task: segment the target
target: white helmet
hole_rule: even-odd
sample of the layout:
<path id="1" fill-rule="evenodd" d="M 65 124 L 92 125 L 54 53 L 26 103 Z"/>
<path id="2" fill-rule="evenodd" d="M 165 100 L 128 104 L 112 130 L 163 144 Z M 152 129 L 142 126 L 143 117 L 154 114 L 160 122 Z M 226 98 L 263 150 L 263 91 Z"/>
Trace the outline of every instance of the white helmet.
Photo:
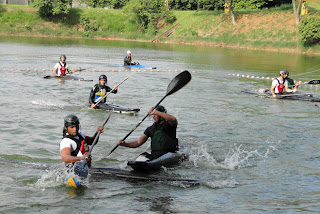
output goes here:
<path id="1" fill-rule="evenodd" d="M 131 51 L 129 50 L 128 49 L 127 54 L 131 54 Z"/>

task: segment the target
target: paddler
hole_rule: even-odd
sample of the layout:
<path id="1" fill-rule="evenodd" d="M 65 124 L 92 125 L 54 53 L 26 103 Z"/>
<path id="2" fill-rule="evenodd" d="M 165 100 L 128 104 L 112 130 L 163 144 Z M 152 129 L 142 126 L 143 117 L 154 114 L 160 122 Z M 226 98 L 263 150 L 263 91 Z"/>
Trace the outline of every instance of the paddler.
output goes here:
<path id="1" fill-rule="evenodd" d="M 289 71 L 286 79 L 288 82 L 288 88 L 290 89 L 294 89 L 295 85 L 296 87 L 297 89 L 299 85 L 300 84 L 293 80 L 294 79 L 289 78 Z"/>
<path id="2" fill-rule="evenodd" d="M 126 141 L 119 140 L 117 144 L 121 146 L 127 147 L 134 148 L 138 147 L 145 143 L 150 136 L 151 140 L 151 154 L 146 152 L 142 154 L 148 159 L 151 160 L 155 159 L 169 152 L 174 152 L 178 151 L 178 140 L 176 137 L 176 131 L 178 123 L 176 117 L 173 116 L 167 113 L 167 111 L 164 106 L 160 105 L 155 108 L 151 108 L 148 112 L 149 115 L 152 115 L 154 122 L 152 125 L 145 130 L 143 135 L 138 138 L 137 140 L 129 142 L 124 142 Z"/>
<path id="3" fill-rule="evenodd" d="M 131 52 L 132 51 L 128 50 L 125 58 L 124 59 L 124 66 L 133 65 L 139 65 L 139 63 L 138 62 L 134 62 L 132 61 Z"/>
<path id="4" fill-rule="evenodd" d="M 90 105 L 91 103 L 91 108 L 99 108 L 99 105 L 97 104 L 104 103 L 106 102 L 105 94 L 106 95 L 108 91 L 109 92 L 116 94 L 117 92 L 117 85 L 115 85 L 113 89 L 106 85 L 107 83 L 107 76 L 103 74 L 99 76 L 99 83 L 95 85 L 92 89 L 90 93 L 89 100 Z"/>
<path id="5" fill-rule="evenodd" d="M 103 134 L 103 127 L 99 126 L 96 132 L 93 137 L 86 136 L 85 134 L 80 131 L 80 123 L 78 117 L 75 115 L 67 115 L 64 120 L 63 137 L 60 143 L 60 147 L 61 157 L 62 161 L 65 162 L 67 167 L 72 167 L 75 162 L 83 160 L 87 158 L 87 162 L 89 167 L 91 166 L 91 155 L 89 151 L 89 145 L 93 145 L 92 144 L 95 138 L 99 131 Z"/>
<path id="6" fill-rule="evenodd" d="M 64 76 L 68 73 L 71 74 L 73 73 L 69 68 L 68 64 L 66 62 L 66 54 L 65 56 L 64 54 L 60 56 L 60 62 L 56 63 L 52 72 L 55 76 Z"/>
<path id="7" fill-rule="evenodd" d="M 282 94 L 285 92 L 289 93 L 296 92 L 297 92 L 297 89 L 298 85 L 295 85 L 293 89 L 290 89 L 288 86 L 288 81 L 286 80 L 288 76 L 289 72 L 286 70 L 282 70 L 280 71 L 280 75 L 279 77 L 274 79 L 271 86 L 270 91 L 273 97 L 276 98 L 277 96 L 277 94 Z"/>

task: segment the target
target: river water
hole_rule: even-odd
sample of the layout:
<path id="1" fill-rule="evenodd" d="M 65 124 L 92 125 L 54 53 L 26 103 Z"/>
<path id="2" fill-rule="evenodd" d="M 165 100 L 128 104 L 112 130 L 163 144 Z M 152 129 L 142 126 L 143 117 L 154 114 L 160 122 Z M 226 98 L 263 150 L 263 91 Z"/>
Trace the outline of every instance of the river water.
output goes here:
<path id="1" fill-rule="evenodd" d="M 292 78 L 302 82 L 319 78 L 319 57 L 293 54 L 177 45 L 155 44 L 121 41 L 54 39 L 44 38 L 13 38 L 1 37 L 0 42 L 0 67 L 1 83 L 0 124 L 1 140 L 0 164 L 1 170 L 0 213 L 219 213 L 318 213 L 320 209 L 320 195 L 319 108 L 311 102 L 263 98 L 241 93 L 242 89 L 270 88 L 271 81 L 266 78 L 277 77 L 280 69 L 288 69 Z M 108 102 L 141 109 L 138 115 L 113 114 L 93 151 L 94 166 L 126 168 L 126 162 L 133 159 L 139 154 L 149 149 L 149 141 L 138 149 L 118 148 L 108 158 L 103 158 L 145 115 L 148 109 L 154 105 L 165 95 L 168 84 L 181 70 L 188 70 L 192 75 L 192 81 L 181 90 L 167 97 L 162 103 L 179 121 L 177 133 L 180 144 L 192 147 L 189 159 L 174 169 L 164 169 L 161 173 L 170 176 L 199 179 L 203 182 L 196 186 L 180 182 L 134 182 L 111 177 L 103 179 L 90 177 L 83 188 L 75 189 L 64 185 L 63 165 L 60 159 L 59 147 L 64 117 L 69 114 L 75 114 L 80 118 L 81 130 L 91 136 L 108 116 L 108 112 L 88 109 L 87 104 L 90 91 L 101 73 L 108 75 L 108 85 L 114 86 L 132 73 L 112 64 L 122 64 L 127 49 L 131 50 L 134 59 L 144 65 L 157 67 L 156 71 L 142 70 L 137 72 L 121 85 L 117 94 L 108 96 Z M 73 74 L 92 81 L 60 81 L 56 79 L 42 79 L 48 75 L 61 54 L 66 54 L 68 63 L 71 68 L 81 67 L 87 70 Z M 153 123 L 149 117 L 132 133 L 128 140 L 134 140 L 142 134 L 146 127 Z M 301 92 L 311 93 L 320 98 L 317 86 L 301 85 Z"/>

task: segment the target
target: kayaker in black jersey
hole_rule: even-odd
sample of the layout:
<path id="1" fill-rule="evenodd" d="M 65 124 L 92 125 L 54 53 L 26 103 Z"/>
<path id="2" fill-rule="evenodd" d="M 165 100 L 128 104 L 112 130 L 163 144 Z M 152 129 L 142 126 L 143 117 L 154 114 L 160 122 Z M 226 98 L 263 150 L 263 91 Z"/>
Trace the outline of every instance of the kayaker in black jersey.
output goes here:
<path id="1" fill-rule="evenodd" d="M 96 132 L 93 137 L 86 136 L 85 134 L 80 131 L 80 123 L 78 117 L 74 115 L 67 115 L 64 120 L 63 137 L 60 143 L 60 147 L 61 157 L 62 161 L 66 163 L 66 164 L 70 163 L 72 164 L 78 161 L 85 160 L 83 159 L 87 158 L 88 166 L 90 166 L 91 162 L 91 155 L 89 152 L 89 146 L 87 145 L 92 145 L 94 139 L 99 131 L 103 132 L 103 127 L 99 126 Z"/>
<path id="2" fill-rule="evenodd" d="M 289 71 L 287 71 L 287 75 L 288 74 L 286 78 L 286 79 L 288 82 L 288 88 L 291 89 L 298 88 L 299 84 L 299 83 L 290 78 L 289 77 Z"/>
<path id="3" fill-rule="evenodd" d="M 67 63 L 66 62 L 66 57 L 65 55 L 61 55 L 60 58 L 60 62 L 56 63 L 56 64 L 52 72 L 55 76 L 65 76 L 68 72 L 69 74 L 73 73 L 69 68 Z"/>
<path id="4" fill-rule="evenodd" d="M 91 108 L 99 108 L 99 104 L 104 103 L 106 102 L 106 98 L 103 97 L 107 94 L 107 92 L 113 91 L 111 93 L 117 94 L 117 85 L 114 86 L 114 89 L 112 89 L 108 86 L 106 85 L 107 83 L 107 76 L 105 75 L 100 75 L 99 78 L 99 84 L 96 84 L 92 89 L 90 93 L 89 100 L 90 105 L 91 103 Z"/>
<path id="5" fill-rule="evenodd" d="M 126 58 L 125 56 L 124 61 L 124 66 L 133 65 L 139 65 L 139 63 L 138 62 L 134 62 L 132 61 L 131 52 L 129 49 L 127 52 Z"/>
<path id="6" fill-rule="evenodd" d="M 164 106 L 160 105 L 155 109 L 151 108 L 148 113 L 148 114 L 153 116 L 154 123 L 144 131 L 144 134 L 134 141 L 128 142 L 123 141 L 119 140 L 117 144 L 121 146 L 127 147 L 134 148 L 138 147 L 145 143 L 150 136 L 151 140 L 151 154 L 143 153 L 149 160 L 155 159 L 169 152 L 174 152 L 178 151 L 178 140 L 176 137 L 176 131 L 178 123 L 176 117 L 172 116 L 173 115 L 168 114 Z"/>

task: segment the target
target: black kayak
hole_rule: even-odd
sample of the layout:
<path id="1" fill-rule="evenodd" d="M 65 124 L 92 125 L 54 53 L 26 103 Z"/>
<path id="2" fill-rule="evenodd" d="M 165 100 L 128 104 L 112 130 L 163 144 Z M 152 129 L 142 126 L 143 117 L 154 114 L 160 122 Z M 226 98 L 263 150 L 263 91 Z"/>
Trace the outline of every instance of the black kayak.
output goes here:
<path id="1" fill-rule="evenodd" d="M 110 103 L 101 103 L 96 106 L 96 109 L 99 109 L 108 111 L 112 111 L 120 113 L 129 114 L 135 114 L 139 112 L 141 110 L 138 108 L 130 108 Z"/>
<path id="2" fill-rule="evenodd" d="M 298 100 L 314 102 L 320 102 L 320 98 L 313 97 L 313 95 L 311 94 L 302 94 L 297 92 L 295 93 L 289 93 L 277 94 L 277 99 L 297 100 Z M 270 93 L 268 89 L 259 89 L 255 91 L 245 90 L 241 90 L 241 92 L 251 94 L 253 94 L 257 96 L 265 97 L 269 98 L 273 98 L 271 92 Z"/>
<path id="3" fill-rule="evenodd" d="M 169 168 L 167 167 L 172 167 L 176 166 L 180 163 L 188 158 L 189 154 L 190 147 L 182 146 L 180 146 L 179 151 L 175 152 L 169 152 L 157 158 L 152 160 L 148 160 L 143 153 L 136 160 L 132 161 L 128 161 L 127 165 L 133 168 L 134 170 L 142 172 L 146 172 L 158 170 L 164 167 Z"/>
<path id="4" fill-rule="evenodd" d="M 45 79 L 55 79 L 66 80 L 70 80 L 85 81 L 94 81 L 92 80 L 86 80 L 83 78 L 76 76 L 69 75 L 61 76 L 48 75 L 43 77 Z"/>
<path id="5" fill-rule="evenodd" d="M 99 177 L 104 176 L 102 177 L 107 177 L 114 176 L 112 177 L 122 178 L 130 180 L 141 181 L 175 181 L 186 182 L 190 184 L 197 185 L 201 183 L 201 181 L 197 179 L 192 179 L 176 177 L 171 177 L 166 175 L 160 174 L 152 174 L 140 172 L 133 170 L 127 170 L 118 168 L 98 167 L 93 167 L 89 168 L 89 173 L 91 176 L 95 176 Z"/>

